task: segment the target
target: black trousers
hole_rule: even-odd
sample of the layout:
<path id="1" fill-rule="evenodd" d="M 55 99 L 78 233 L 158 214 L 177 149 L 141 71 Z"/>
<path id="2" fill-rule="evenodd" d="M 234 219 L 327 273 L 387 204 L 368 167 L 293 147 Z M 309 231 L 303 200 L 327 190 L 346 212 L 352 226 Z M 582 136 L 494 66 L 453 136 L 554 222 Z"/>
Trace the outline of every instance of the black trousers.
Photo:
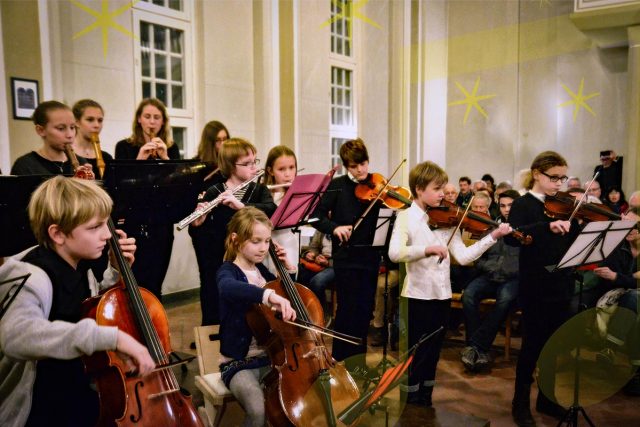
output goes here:
<path id="1" fill-rule="evenodd" d="M 377 283 L 378 265 L 371 269 L 355 269 L 334 267 L 336 276 L 337 307 L 334 330 L 363 339 L 362 345 L 355 345 L 334 338 L 333 342 L 332 356 L 338 361 L 347 359 L 346 364 L 349 370 L 358 366 L 365 367 L 366 345 L 369 323 L 373 315 L 374 302 Z"/>
<path id="2" fill-rule="evenodd" d="M 199 270 L 200 286 L 200 299 L 202 318 L 202 326 L 215 325 L 220 323 L 219 316 L 219 297 L 216 279 L 216 274 L 223 261 L 223 253 L 219 253 L 217 246 L 212 244 L 213 239 L 207 234 L 197 234 L 193 233 L 191 236 L 193 245 L 195 252 Z"/>
<path id="3" fill-rule="evenodd" d="M 173 224 L 152 224 L 148 225 L 132 224 L 126 225 L 122 227 L 129 237 L 135 237 L 137 249 L 135 255 L 135 261 L 132 266 L 132 270 L 139 285 L 150 291 L 161 301 L 162 286 L 169 265 L 174 237 L 173 236 Z"/>
<path id="4" fill-rule="evenodd" d="M 522 312 L 523 327 L 522 344 L 516 367 L 516 385 L 532 384 L 533 380 L 533 374 L 541 352 L 547 341 L 571 315 L 569 299 L 561 301 L 523 301 Z M 540 379 L 548 383 L 544 389 L 550 390 L 554 388 L 552 383 L 555 379 L 555 359 L 547 357 L 540 360 Z"/>
<path id="5" fill-rule="evenodd" d="M 416 344 L 424 334 L 429 334 L 441 327 L 445 328 L 441 332 L 424 343 L 419 347 L 409 368 L 408 391 L 417 391 L 418 385 L 434 386 L 436 370 L 449 319 L 451 300 L 426 300 L 406 298 L 406 304 L 401 304 L 401 307 L 407 307 L 408 313 L 402 316 L 407 319 L 408 337 L 408 349 Z"/>

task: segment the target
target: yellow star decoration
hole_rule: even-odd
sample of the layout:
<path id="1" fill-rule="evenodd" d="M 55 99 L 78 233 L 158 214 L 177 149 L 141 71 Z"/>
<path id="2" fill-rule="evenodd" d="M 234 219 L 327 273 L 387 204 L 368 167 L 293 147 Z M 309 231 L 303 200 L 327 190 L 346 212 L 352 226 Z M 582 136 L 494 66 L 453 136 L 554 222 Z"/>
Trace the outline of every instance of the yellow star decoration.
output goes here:
<path id="1" fill-rule="evenodd" d="M 71 3 L 96 18 L 95 22 L 74 35 L 73 39 L 81 37 L 97 28 L 101 28 L 102 36 L 103 56 L 106 58 L 108 46 L 108 29 L 111 27 L 120 32 L 132 38 L 135 38 L 134 34 L 116 22 L 115 23 L 115 18 L 134 6 L 139 0 L 134 0 L 127 4 L 111 12 L 109 9 L 109 0 L 101 0 L 101 11 L 96 11 L 85 5 L 74 0 L 71 0 Z"/>
<path id="2" fill-rule="evenodd" d="M 464 99 L 457 101 L 450 102 L 448 105 L 451 106 L 458 105 L 462 105 L 466 104 L 467 106 L 463 122 L 465 125 L 472 107 L 476 109 L 481 114 L 486 118 L 488 118 L 488 116 L 484 109 L 479 105 L 478 101 L 492 98 L 496 96 L 495 94 L 478 96 L 477 93 L 480 80 L 480 76 L 476 80 L 471 94 L 460 84 L 456 81 L 455 83 L 459 90 L 465 95 Z"/>
<path id="3" fill-rule="evenodd" d="M 346 21 L 349 37 L 350 39 L 352 35 L 352 21 L 349 15 L 349 3 L 351 3 L 351 13 L 354 18 L 359 19 L 368 24 L 378 29 L 382 28 L 379 24 L 359 12 L 360 7 L 361 8 L 369 2 L 369 0 L 359 0 L 355 2 L 351 2 L 351 0 L 330 0 L 334 5 L 340 9 L 340 12 L 333 17 L 323 23 L 320 28 L 323 28 L 341 19 Z"/>
<path id="4" fill-rule="evenodd" d="M 586 102 L 588 100 L 595 97 L 601 94 L 598 92 L 594 92 L 587 95 L 583 95 L 584 83 L 584 78 L 582 78 L 577 94 L 571 91 L 567 86 L 562 83 L 561 84 L 564 89 L 569 95 L 572 99 L 561 104 L 559 104 L 559 107 L 563 107 L 570 104 L 574 104 L 573 118 L 573 122 L 575 122 L 578 113 L 581 107 L 585 108 L 588 111 L 594 116 L 596 116 L 595 112 L 591 108 Z"/>

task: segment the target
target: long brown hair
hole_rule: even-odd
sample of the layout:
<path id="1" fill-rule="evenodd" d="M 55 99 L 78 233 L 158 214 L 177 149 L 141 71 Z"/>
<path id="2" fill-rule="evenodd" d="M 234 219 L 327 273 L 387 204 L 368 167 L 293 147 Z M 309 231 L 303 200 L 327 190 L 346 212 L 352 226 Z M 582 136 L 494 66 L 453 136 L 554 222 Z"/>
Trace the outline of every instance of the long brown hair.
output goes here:
<path id="1" fill-rule="evenodd" d="M 528 190 L 532 189 L 534 184 L 533 173 L 534 169 L 540 172 L 545 172 L 549 169 L 556 166 L 568 166 L 567 161 L 559 153 L 552 151 L 544 151 L 535 157 L 531 165 L 530 170 L 523 180 L 524 187 Z"/>
<path id="2" fill-rule="evenodd" d="M 265 165 L 265 170 L 264 181 L 265 185 L 270 185 L 275 184 L 275 177 L 273 174 L 273 168 L 276 160 L 282 156 L 293 157 L 297 167 L 297 159 L 295 153 L 289 147 L 282 145 L 278 145 L 271 148 L 268 154 L 267 159 Z"/>
<path id="3" fill-rule="evenodd" d="M 145 145 L 144 132 L 138 120 L 141 116 L 144 108 L 149 105 L 156 107 L 161 112 L 163 119 L 163 125 L 159 132 L 156 136 L 164 141 L 168 148 L 173 145 L 173 141 L 171 138 L 169 119 L 166 107 L 163 102 L 156 98 L 146 98 L 141 101 L 136 111 L 132 126 L 132 134 L 127 141 L 134 146 L 140 146 Z"/>
<path id="4" fill-rule="evenodd" d="M 217 136 L 220 131 L 225 131 L 228 140 L 231 137 L 228 130 L 224 124 L 215 120 L 207 123 L 203 129 L 196 157 L 200 161 L 217 165 L 218 159 L 218 154 L 215 148 L 217 141 Z"/>

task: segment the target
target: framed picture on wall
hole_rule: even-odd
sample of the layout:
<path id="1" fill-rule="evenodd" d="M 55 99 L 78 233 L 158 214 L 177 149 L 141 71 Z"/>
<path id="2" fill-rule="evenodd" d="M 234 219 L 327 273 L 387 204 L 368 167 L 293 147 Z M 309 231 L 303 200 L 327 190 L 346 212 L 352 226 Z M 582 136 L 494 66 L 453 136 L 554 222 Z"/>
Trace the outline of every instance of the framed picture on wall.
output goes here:
<path id="1" fill-rule="evenodd" d="M 12 77 L 11 78 L 11 85 L 13 105 L 13 115 L 14 119 L 27 120 L 31 120 L 32 115 L 36 108 L 39 102 L 38 81 L 34 80 Z"/>

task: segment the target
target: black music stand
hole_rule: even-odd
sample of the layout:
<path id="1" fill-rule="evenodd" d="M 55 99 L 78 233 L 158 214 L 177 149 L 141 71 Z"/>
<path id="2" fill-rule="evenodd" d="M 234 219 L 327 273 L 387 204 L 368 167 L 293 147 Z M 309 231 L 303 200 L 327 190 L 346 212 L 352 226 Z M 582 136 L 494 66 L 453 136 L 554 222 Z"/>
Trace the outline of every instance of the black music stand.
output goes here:
<path id="1" fill-rule="evenodd" d="M 17 176 L 8 175 L 10 176 L 0 176 L 0 227 L 3 237 L 0 242 L 0 256 L 8 256 L 16 254 L 36 244 L 36 240 L 31 230 L 28 215 L 27 208 L 31 195 L 36 188 L 45 181 L 53 177 L 53 175 L 39 175 Z"/>
<path id="2" fill-rule="evenodd" d="M 12 285 L 6 293 L 0 302 L 0 320 L 2 319 L 6 312 L 26 283 L 28 279 L 32 274 L 30 273 L 24 275 L 0 281 L 0 286 L 12 283 Z M 18 281 L 22 281 L 19 284 Z"/>
<path id="3" fill-rule="evenodd" d="M 104 187 L 114 200 L 114 208 L 111 216 L 115 219 L 124 218 L 125 223 L 152 224 L 173 224 L 192 212 L 202 185 L 202 181 L 207 174 L 207 168 L 205 163 L 194 160 L 140 161 L 124 160 L 115 160 L 106 165 Z"/>
<path id="4" fill-rule="evenodd" d="M 573 269 L 574 273 L 580 267 L 599 263 L 607 258 L 617 248 L 636 225 L 635 221 L 626 221 L 600 221 L 588 223 L 574 241 L 556 266 L 550 266 L 546 269 L 552 272 L 568 268 Z M 575 365 L 573 402 L 557 426 L 559 427 L 566 423 L 567 426 L 578 426 L 578 417 L 580 413 L 591 427 L 595 426 L 584 409 L 579 403 L 581 341 L 578 339 L 574 360 Z M 582 309 L 583 281 L 579 279 L 578 306 L 580 312 Z"/>

